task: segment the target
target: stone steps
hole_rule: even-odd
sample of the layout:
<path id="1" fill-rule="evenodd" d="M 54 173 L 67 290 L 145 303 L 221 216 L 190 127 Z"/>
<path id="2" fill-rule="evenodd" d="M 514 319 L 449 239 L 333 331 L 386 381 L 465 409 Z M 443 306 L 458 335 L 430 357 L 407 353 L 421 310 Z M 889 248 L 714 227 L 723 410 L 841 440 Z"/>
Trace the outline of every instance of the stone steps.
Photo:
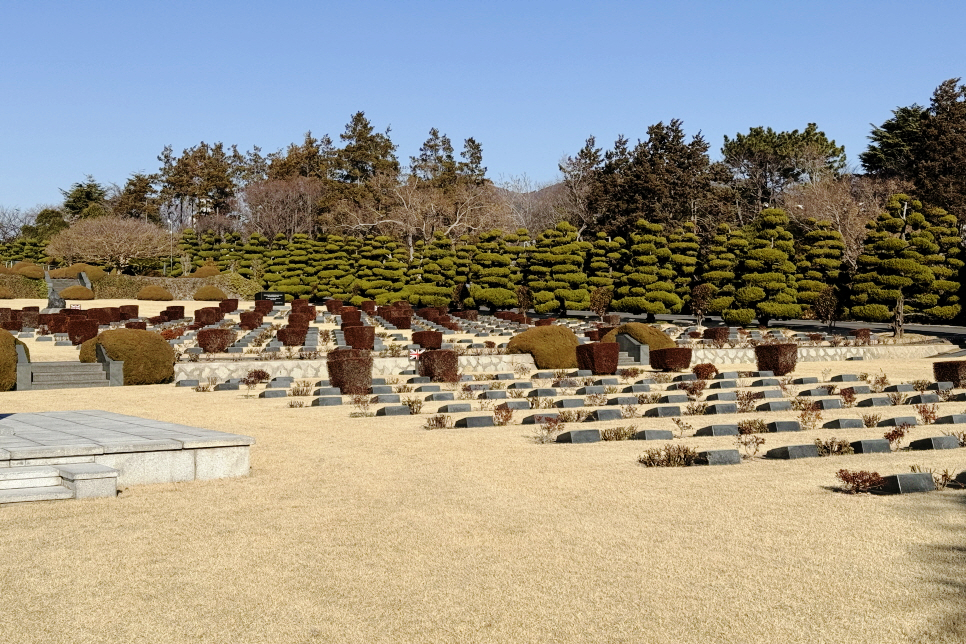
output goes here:
<path id="1" fill-rule="evenodd" d="M 69 388 L 106 387 L 110 384 L 107 374 L 102 364 L 96 363 L 64 362 L 38 362 L 31 363 L 32 379 L 32 388 L 40 390 Z"/>
<path id="2" fill-rule="evenodd" d="M 116 495 L 116 483 L 118 471 L 113 468 L 93 463 L 78 463 L 59 466 L 46 465 L 0 468 L 0 506 L 7 504 L 40 501 L 62 500 L 76 498 L 108 497 Z"/>

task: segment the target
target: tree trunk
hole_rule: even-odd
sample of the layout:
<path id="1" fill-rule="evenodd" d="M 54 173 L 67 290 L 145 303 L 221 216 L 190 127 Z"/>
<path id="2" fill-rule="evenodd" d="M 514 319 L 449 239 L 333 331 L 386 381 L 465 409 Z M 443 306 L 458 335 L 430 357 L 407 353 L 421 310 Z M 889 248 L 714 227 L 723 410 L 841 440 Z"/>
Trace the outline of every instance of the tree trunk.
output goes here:
<path id="1" fill-rule="evenodd" d="M 897 299 L 893 320 L 894 337 L 900 340 L 903 336 L 904 314 L 904 296 L 900 295 Z"/>

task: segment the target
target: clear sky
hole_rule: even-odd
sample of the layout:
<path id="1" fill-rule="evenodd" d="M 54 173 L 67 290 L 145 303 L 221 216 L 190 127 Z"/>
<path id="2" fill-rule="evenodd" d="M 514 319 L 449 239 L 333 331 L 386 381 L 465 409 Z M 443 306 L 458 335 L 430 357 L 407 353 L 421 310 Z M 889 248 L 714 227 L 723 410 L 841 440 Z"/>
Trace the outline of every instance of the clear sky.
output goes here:
<path id="1" fill-rule="evenodd" d="M 24 208 L 61 201 L 60 191 L 90 174 L 103 183 L 122 183 L 134 171 L 157 171 L 157 156 L 167 143 L 178 151 L 203 141 L 272 151 L 300 141 L 306 131 L 338 137 L 353 112 L 362 110 L 379 130 L 390 125 L 401 161 L 416 153 L 431 126 L 450 136 L 458 148 L 470 135 L 482 143 L 488 175 L 496 181 L 524 174 L 538 182 L 555 180 L 559 158 L 576 152 L 590 133 L 606 148 L 622 133 L 632 140 L 645 137 L 647 125 L 679 117 L 689 135 L 701 130 L 717 155 L 724 137 L 759 125 L 799 130 L 811 121 L 845 147 L 851 164 L 865 147 L 870 122 L 881 123 L 899 105 L 927 104 L 933 89 L 946 78 L 966 76 L 966 1 L 895 2 L 891 0 L 574 2 L 570 1 L 343 1 L 203 2 L 4 0 L 0 5 L 0 206 Z"/>

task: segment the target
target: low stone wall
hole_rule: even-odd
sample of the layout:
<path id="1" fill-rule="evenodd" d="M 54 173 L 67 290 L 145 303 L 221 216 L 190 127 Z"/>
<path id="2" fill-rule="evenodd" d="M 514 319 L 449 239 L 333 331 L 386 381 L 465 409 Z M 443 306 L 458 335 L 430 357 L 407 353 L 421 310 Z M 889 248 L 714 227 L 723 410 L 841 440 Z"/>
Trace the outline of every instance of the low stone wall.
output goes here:
<path id="1" fill-rule="evenodd" d="M 896 360 L 925 358 L 952 350 L 954 346 L 947 344 L 896 346 L 883 345 L 879 346 L 821 347 L 798 347 L 798 362 L 843 361 L 860 356 L 867 360 Z M 756 362 L 753 348 L 716 349 L 703 347 L 694 349 L 691 363 L 736 364 L 752 364 Z"/>
<path id="2" fill-rule="evenodd" d="M 243 378 L 251 369 L 263 369 L 273 377 L 287 376 L 297 379 L 327 379 L 326 360 L 275 360 L 269 361 L 209 362 L 181 363 L 175 364 L 175 381 L 186 379 L 196 379 L 204 383 L 210 378 L 215 378 L 219 383 L 231 378 Z M 513 372 L 515 367 L 522 364 L 533 370 L 535 368 L 531 355 L 472 355 L 459 357 L 459 369 L 465 373 L 486 372 Z M 406 358 L 374 358 L 373 363 L 373 376 L 397 375 L 403 371 L 412 368 L 414 363 Z"/>

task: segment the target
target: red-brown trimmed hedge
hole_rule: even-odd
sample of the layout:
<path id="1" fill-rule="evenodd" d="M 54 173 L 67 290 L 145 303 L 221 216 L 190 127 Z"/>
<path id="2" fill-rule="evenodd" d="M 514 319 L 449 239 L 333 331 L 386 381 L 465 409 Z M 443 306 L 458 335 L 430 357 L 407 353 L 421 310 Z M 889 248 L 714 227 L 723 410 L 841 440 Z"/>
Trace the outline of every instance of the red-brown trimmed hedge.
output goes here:
<path id="1" fill-rule="evenodd" d="M 252 330 L 261 326 L 263 318 L 262 315 L 255 311 L 246 311 L 241 313 L 240 314 L 240 328 L 243 330 Z"/>
<path id="2" fill-rule="evenodd" d="M 443 336 L 441 332 L 435 331 L 420 331 L 412 333 L 412 342 L 427 350 L 440 350 Z"/>
<path id="3" fill-rule="evenodd" d="M 223 353 L 235 340 L 237 336 L 235 332 L 229 329 L 216 328 L 218 329 L 202 329 L 197 332 L 197 344 L 207 353 Z"/>
<path id="4" fill-rule="evenodd" d="M 36 329 L 39 325 L 39 312 L 24 310 L 21 313 L 21 320 L 22 328 L 29 328 Z"/>
<path id="5" fill-rule="evenodd" d="M 129 321 L 125 323 L 125 328 L 132 329 L 147 330 L 147 322 L 143 321 Z"/>
<path id="6" fill-rule="evenodd" d="M 576 354 L 579 370 L 589 370 L 595 375 L 611 375 L 617 372 L 619 353 L 619 347 L 617 343 L 601 343 L 598 342 L 576 346 Z"/>
<path id="7" fill-rule="evenodd" d="M 871 341 L 871 330 L 867 328 L 858 328 L 850 331 L 850 335 L 854 337 L 856 341 L 862 344 L 868 345 Z"/>
<path id="8" fill-rule="evenodd" d="M 123 305 L 119 307 L 121 315 L 121 320 L 130 320 L 139 317 L 139 305 Z"/>
<path id="9" fill-rule="evenodd" d="M 705 328 L 703 334 L 703 338 L 709 340 L 716 342 L 727 342 L 730 333 L 728 327 L 711 327 L 709 328 Z"/>
<path id="10" fill-rule="evenodd" d="M 325 301 L 324 305 L 329 312 L 334 314 L 338 310 L 342 308 L 343 304 L 343 300 L 330 299 Z"/>
<path id="11" fill-rule="evenodd" d="M 238 299 L 224 299 L 219 302 L 218 307 L 223 313 L 228 314 L 234 312 L 238 307 Z"/>
<path id="12" fill-rule="evenodd" d="M 763 344 L 755 347 L 756 362 L 758 371 L 772 371 L 775 376 L 784 376 L 794 371 L 797 364 L 797 344 Z"/>
<path id="13" fill-rule="evenodd" d="M 172 305 L 174 306 L 169 306 L 164 309 L 164 313 L 166 313 L 169 321 L 174 320 L 179 320 L 185 318 L 185 307 L 182 305 Z"/>
<path id="14" fill-rule="evenodd" d="M 360 321 L 360 326 L 344 327 L 343 330 L 345 342 L 354 349 L 368 350 L 372 350 L 374 346 L 375 332 L 375 328 L 371 326 L 362 326 Z"/>
<path id="15" fill-rule="evenodd" d="M 67 333 L 67 327 L 70 317 L 63 314 L 52 314 L 48 319 L 48 330 L 52 333 Z"/>
<path id="16" fill-rule="evenodd" d="M 70 318 L 67 327 L 68 336 L 73 345 L 80 345 L 87 341 L 92 339 L 98 335 L 98 324 L 96 320 L 81 318 Z"/>
<path id="17" fill-rule="evenodd" d="M 540 327 L 545 326 L 549 326 L 553 325 L 557 318 L 546 318 L 544 319 L 539 319 L 535 320 L 535 326 Z"/>
<path id="18" fill-rule="evenodd" d="M 361 322 L 361 317 L 362 313 L 360 310 L 353 307 L 343 307 L 339 313 L 342 323 L 353 322 Z"/>
<path id="19" fill-rule="evenodd" d="M 452 315 L 459 318 L 469 321 L 477 321 L 479 312 L 471 309 L 472 310 L 466 310 L 453 312 Z"/>
<path id="20" fill-rule="evenodd" d="M 430 350 L 423 353 L 418 362 L 419 376 L 428 377 L 434 382 L 457 382 L 459 377 L 458 356 L 454 350 Z"/>
<path id="21" fill-rule="evenodd" d="M 649 360 L 650 366 L 654 369 L 667 372 L 672 371 L 677 372 L 687 370 L 690 366 L 692 355 L 692 349 L 687 347 L 675 347 L 671 348 L 655 349 L 649 351 Z"/>
<path id="22" fill-rule="evenodd" d="M 367 300 L 360 303 L 359 308 L 360 308 L 369 315 L 376 315 L 377 306 L 376 302 L 372 300 Z"/>
<path id="23" fill-rule="evenodd" d="M 254 304 L 254 310 L 261 315 L 268 315 L 273 309 L 273 302 L 270 300 L 256 300 Z"/>
<path id="24" fill-rule="evenodd" d="M 962 388 L 966 382 L 966 360 L 957 360 L 953 361 L 942 361 L 933 363 L 933 374 L 936 382 L 952 382 L 955 388 Z"/>
<path id="25" fill-rule="evenodd" d="M 371 393 L 373 360 L 370 351 L 352 349 L 339 349 L 327 353 L 327 365 L 328 377 L 331 386 L 339 388 L 343 395 L 363 395 Z"/>

